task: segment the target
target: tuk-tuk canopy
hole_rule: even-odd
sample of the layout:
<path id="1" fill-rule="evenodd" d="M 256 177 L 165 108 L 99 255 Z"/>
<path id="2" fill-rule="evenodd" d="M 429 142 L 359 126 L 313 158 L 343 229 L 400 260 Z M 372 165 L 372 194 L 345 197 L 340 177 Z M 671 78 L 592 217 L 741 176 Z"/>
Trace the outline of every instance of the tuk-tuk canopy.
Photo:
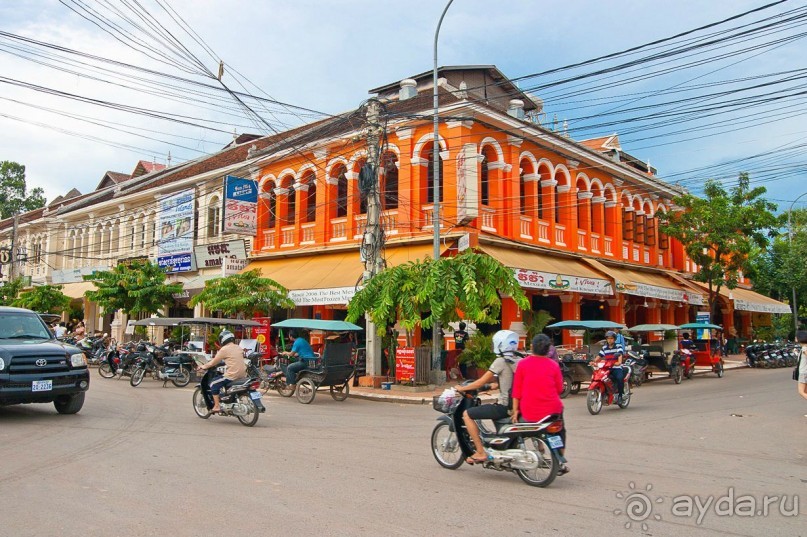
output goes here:
<path id="1" fill-rule="evenodd" d="M 572 320 L 568 321 L 563 321 L 546 326 L 546 328 L 555 329 L 584 330 L 592 330 L 603 329 L 607 330 L 617 328 L 624 329 L 625 325 L 609 321 L 591 320 L 587 321 L 579 320 Z"/>
<path id="2" fill-rule="evenodd" d="M 243 319 L 213 318 L 206 317 L 188 318 L 156 317 L 152 317 L 133 322 L 133 326 L 161 326 L 166 327 L 170 326 L 191 325 L 195 324 L 202 325 L 210 325 L 217 326 L 221 325 L 232 326 L 243 326 L 254 327 L 263 326 L 259 322 L 251 320 Z"/>
<path id="3" fill-rule="evenodd" d="M 349 331 L 361 331 L 365 329 L 355 324 L 344 321 L 313 319 L 309 319 L 291 318 L 271 324 L 271 328 L 302 329 L 340 332 Z"/>
<path id="4" fill-rule="evenodd" d="M 634 332 L 647 332 L 666 331 L 670 330 L 677 331 L 680 327 L 676 325 L 666 324 L 642 324 L 632 327 L 628 328 L 627 331 Z"/>
<path id="5" fill-rule="evenodd" d="M 721 326 L 713 324 L 707 323 L 689 323 L 678 326 L 681 329 L 686 329 L 690 330 L 699 329 L 704 330 L 702 329 L 717 330 L 724 330 Z"/>

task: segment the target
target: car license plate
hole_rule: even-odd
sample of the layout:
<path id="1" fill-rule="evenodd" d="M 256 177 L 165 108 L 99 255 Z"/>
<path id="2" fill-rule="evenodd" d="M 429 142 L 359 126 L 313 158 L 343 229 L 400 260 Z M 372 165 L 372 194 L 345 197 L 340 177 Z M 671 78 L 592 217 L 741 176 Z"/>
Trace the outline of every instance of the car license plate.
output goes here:
<path id="1" fill-rule="evenodd" d="M 250 397 L 254 400 L 259 400 L 261 399 L 261 395 L 259 392 L 255 391 L 251 391 L 250 393 Z"/>
<path id="2" fill-rule="evenodd" d="M 52 380 L 46 380 L 42 381 L 32 381 L 32 392 L 44 391 L 48 391 L 52 390 Z"/>
<path id="3" fill-rule="evenodd" d="M 564 448 L 563 447 L 563 441 L 561 437 L 559 436 L 549 436 L 548 435 L 547 440 L 551 448 L 556 449 Z"/>

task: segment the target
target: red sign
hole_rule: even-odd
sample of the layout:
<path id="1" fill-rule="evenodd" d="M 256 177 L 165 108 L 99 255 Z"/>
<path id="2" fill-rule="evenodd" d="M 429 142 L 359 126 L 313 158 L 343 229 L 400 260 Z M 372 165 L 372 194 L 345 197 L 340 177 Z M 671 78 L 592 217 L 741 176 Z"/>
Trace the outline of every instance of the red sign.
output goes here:
<path id="1" fill-rule="evenodd" d="M 252 337 L 258 340 L 259 346 L 259 351 L 264 357 L 268 357 L 270 352 L 269 347 L 270 327 L 271 321 L 271 317 L 255 317 L 254 320 L 261 323 L 261 326 L 252 328 Z"/>
<path id="2" fill-rule="evenodd" d="M 403 347 L 396 349 L 395 366 L 396 380 L 400 382 L 410 382 L 414 380 L 415 374 L 415 349 L 412 347 Z"/>

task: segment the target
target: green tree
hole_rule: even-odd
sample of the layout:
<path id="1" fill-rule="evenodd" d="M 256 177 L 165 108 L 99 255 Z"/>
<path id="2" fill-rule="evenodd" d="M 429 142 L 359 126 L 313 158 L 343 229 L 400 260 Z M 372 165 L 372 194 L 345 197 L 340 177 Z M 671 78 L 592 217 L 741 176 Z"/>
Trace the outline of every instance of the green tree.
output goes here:
<path id="1" fill-rule="evenodd" d="M 288 290 L 277 282 L 269 278 L 262 277 L 260 270 L 251 270 L 243 273 L 208 280 L 203 291 L 191 299 L 190 304 L 194 306 L 202 302 L 208 309 L 221 312 L 225 315 L 233 317 L 240 313 L 250 318 L 260 311 L 266 313 L 279 309 L 294 309 L 294 303 L 288 296 Z"/>
<path id="2" fill-rule="evenodd" d="M 155 314 L 168 302 L 172 299 L 172 295 L 181 292 L 183 288 L 181 283 L 165 284 L 166 274 L 162 268 L 147 261 L 135 261 L 127 265 L 121 264 L 109 271 L 101 271 L 84 277 L 84 279 L 93 283 L 98 289 L 84 293 L 87 298 L 101 306 L 105 313 L 121 310 L 130 316 L 136 316 L 140 314 Z"/>
<path id="3" fill-rule="evenodd" d="M 45 202 L 44 192 L 42 188 L 35 188 L 28 191 L 25 176 L 25 166 L 11 161 L 1 161 L 0 166 L 0 218 L 5 219 L 17 214 L 43 207 Z"/>
<path id="4" fill-rule="evenodd" d="M 748 272 L 751 264 L 749 260 L 754 248 L 765 249 L 779 219 L 772 213 L 777 207 L 761 197 L 767 190 L 763 187 L 750 188 L 748 173 L 740 173 L 737 186 L 728 191 L 716 180 L 706 180 L 703 198 L 688 194 L 674 198 L 673 203 L 682 209 L 660 214 L 660 228 L 662 232 L 679 240 L 684 246 L 686 253 L 699 267 L 693 278 L 708 285 L 709 305 L 713 318 L 717 317 L 719 291 L 723 286 L 733 290 L 737 285 L 739 272 Z"/>
<path id="5" fill-rule="evenodd" d="M 16 300 L 23 286 L 23 281 L 21 277 L 19 277 L 11 281 L 7 281 L 0 284 L 0 305 L 9 306 Z"/>
<path id="6" fill-rule="evenodd" d="M 30 290 L 22 292 L 19 296 L 12 304 L 12 306 L 25 308 L 42 313 L 60 313 L 66 310 L 70 306 L 71 299 L 63 293 L 61 285 L 44 285 L 37 286 Z"/>
<path id="7" fill-rule="evenodd" d="M 529 302 L 511 270 L 489 256 L 468 250 L 454 257 L 441 258 L 436 261 L 428 258 L 422 261 L 415 261 L 385 270 L 374 277 L 352 298 L 348 306 L 347 320 L 353 322 L 366 312 L 375 324 L 380 335 L 384 333 L 385 327 L 398 321 L 408 331 L 418 326 L 430 328 L 437 318 L 443 325 L 460 320 L 459 310 L 463 313 L 462 318 L 476 322 L 497 322 L 500 315 L 502 294 L 512 297 L 520 308 L 528 309 Z"/>

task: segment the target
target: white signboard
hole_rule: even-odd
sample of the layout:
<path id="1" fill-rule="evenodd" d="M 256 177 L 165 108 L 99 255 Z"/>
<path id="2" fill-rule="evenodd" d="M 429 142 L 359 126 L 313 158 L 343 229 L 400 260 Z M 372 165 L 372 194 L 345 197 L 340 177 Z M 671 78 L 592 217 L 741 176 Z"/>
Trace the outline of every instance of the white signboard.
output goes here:
<path id="1" fill-rule="evenodd" d="M 180 272 L 192 270 L 192 258 L 194 234 L 193 226 L 194 212 L 194 190 L 187 190 L 163 199 L 159 201 L 158 236 L 158 265 L 165 268 L 170 272 Z"/>
<path id="2" fill-rule="evenodd" d="M 627 294 L 651 298 L 688 303 L 695 305 L 704 305 L 703 296 L 696 293 L 690 293 L 681 289 L 674 289 L 646 284 L 641 283 L 625 285 L 620 282 L 617 286 L 618 291 Z"/>
<path id="3" fill-rule="evenodd" d="M 752 302 L 735 298 L 733 301 L 735 310 L 769 313 L 791 313 L 791 310 L 789 306 L 784 304 L 778 304 L 760 303 Z"/>
<path id="4" fill-rule="evenodd" d="M 347 304 L 355 294 L 356 290 L 354 287 L 344 287 L 340 288 L 313 289 L 301 290 L 295 290 L 289 291 L 289 298 L 298 306 L 337 304 Z"/>
<path id="5" fill-rule="evenodd" d="M 225 258 L 233 258 L 241 260 L 247 259 L 244 240 L 235 240 L 233 241 L 196 246 L 194 250 L 196 265 L 198 269 L 221 267 Z"/>
<path id="6" fill-rule="evenodd" d="M 608 280 L 567 275 L 547 273 L 528 269 L 512 269 L 521 287 L 526 288 L 571 291 L 593 294 L 610 295 L 614 294 L 611 284 Z"/>
<path id="7" fill-rule="evenodd" d="M 96 266 L 94 267 L 86 267 L 70 269 L 52 270 L 51 275 L 51 281 L 53 285 L 82 282 L 84 275 L 90 275 L 96 272 L 109 270 L 108 266 Z"/>
<path id="8" fill-rule="evenodd" d="M 456 166 L 457 172 L 457 215 L 458 225 L 466 224 L 479 216 L 478 183 L 478 156 L 477 149 L 475 144 L 465 144 L 458 153 Z"/>
<path id="9" fill-rule="evenodd" d="M 222 274 L 224 277 L 235 274 L 240 273 L 246 266 L 248 262 L 246 259 L 228 258 L 224 258 L 222 265 Z"/>

